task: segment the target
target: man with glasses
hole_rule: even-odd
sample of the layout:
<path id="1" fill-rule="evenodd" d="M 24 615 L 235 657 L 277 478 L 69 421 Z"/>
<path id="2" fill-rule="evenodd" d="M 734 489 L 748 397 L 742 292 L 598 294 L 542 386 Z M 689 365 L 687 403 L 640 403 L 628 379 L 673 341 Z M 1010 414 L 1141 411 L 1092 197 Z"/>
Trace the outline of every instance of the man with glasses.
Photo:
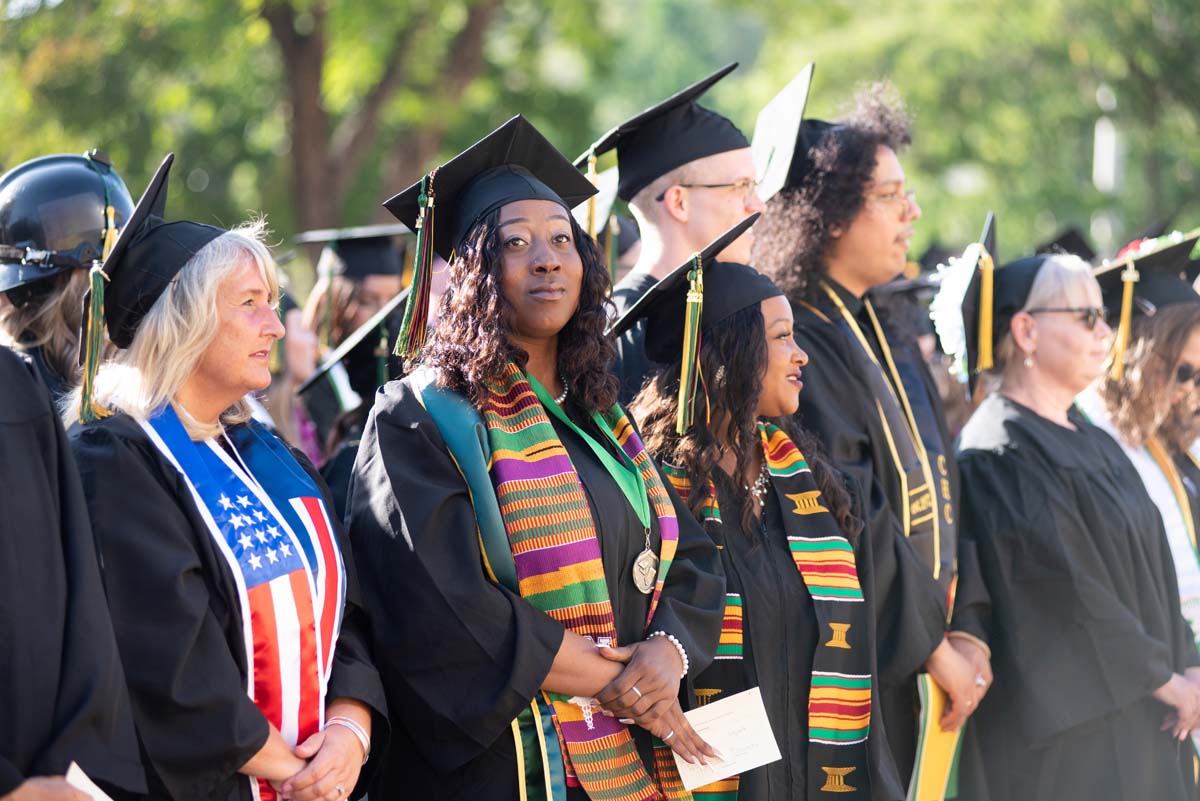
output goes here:
<path id="1" fill-rule="evenodd" d="M 748 140 L 731 121 L 694 101 L 737 66 L 732 63 L 609 131 L 576 162 L 581 166 L 615 147 L 619 172 L 618 197 L 628 203 L 641 232 L 641 252 L 635 267 L 613 288 L 617 314 L 622 314 L 659 280 L 751 213 L 765 210 L 757 192 L 756 172 Z M 621 381 L 620 402 L 628 403 L 655 369 L 644 353 L 644 322 L 629 331 L 617 341 L 618 359 L 615 369 Z M 753 233 L 751 229 L 717 257 L 722 260 L 749 263 Z"/>
<path id="2" fill-rule="evenodd" d="M 777 135 L 793 140 L 785 187 L 770 200 L 754 246 L 754 264 L 777 282 L 794 306 L 796 339 L 809 356 L 799 414 L 805 426 L 816 434 L 839 468 L 851 476 L 860 490 L 870 552 L 870 582 L 876 614 L 880 695 L 887 740 L 903 781 L 928 772 L 913 767 L 937 740 L 937 731 L 958 729 L 977 704 L 991 679 L 987 645 L 963 632 L 946 632 L 958 561 L 956 528 L 958 478 L 943 410 L 933 379 L 916 349 L 889 338 L 887 322 L 873 308 L 868 293 L 902 274 L 920 208 L 896 153 L 911 140 L 910 121 L 888 86 L 874 86 L 857 97 L 851 114 L 837 123 L 808 119 Z M 921 722 L 919 686 L 931 680 L 948 693 L 947 711 L 939 720 Z"/>

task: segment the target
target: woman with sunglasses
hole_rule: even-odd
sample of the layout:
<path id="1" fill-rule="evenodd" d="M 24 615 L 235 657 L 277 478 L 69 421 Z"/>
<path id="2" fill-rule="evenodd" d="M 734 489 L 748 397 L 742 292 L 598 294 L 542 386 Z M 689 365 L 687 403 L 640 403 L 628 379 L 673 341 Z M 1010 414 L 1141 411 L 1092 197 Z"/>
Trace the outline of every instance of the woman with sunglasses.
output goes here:
<path id="1" fill-rule="evenodd" d="M 1160 515 L 1122 449 L 1074 408 L 1074 398 L 1103 374 L 1111 332 L 1103 316 L 1101 290 L 1085 261 L 1070 255 L 1029 257 L 994 270 L 964 260 L 957 280 L 944 281 L 942 292 L 967 285 L 961 307 L 966 355 L 971 371 L 990 370 L 999 380 L 998 390 L 985 399 L 962 431 L 958 456 L 963 482 L 961 531 L 978 555 L 978 570 L 962 573 L 960 595 L 974 601 L 956 606 L 954 628 L 971 632 L 992 647 L 994 682 L 969 724 L 960 767 L 960 797 L 996 801 L 1086 799 L 1186 799 L 1194 793 L 1192 752 L 1178 743 L 1200 722 L 1200 690 L 1183 673 L 1200 663 L 1189 627 L 1181 614 L 1173 566 Z"/>
<path id="2" fill-rule="evenodd" d="M 1194 632 L 1200 629 L 1200 561 L 1197 554 L 1197 487 L 1186 465 L 1179 467 L 1197 436 L 1197 382 L 1200 377 L 1200 296 L 1181 276 L 1189 266 L 1189 254 L 1198 237 L 1193 236 L 1180 240 L 1165 239 L 1142 243 L 1114 265 L 1101 268 L 1097 273 L 1108 307 L 1115 313 L 1122 311 L 1123 275 L 1132 264 L 1140 277 L 1133 287 L 1129 305 L 1129 331 L 1119 331 L 1113 367 L 1099 383 L 1080 395 L 1077 403 L 1092 423 L 1110 435 L 1129 457 L 1162 518 L 1175 568 L 1182 610 Z M 1187 671 L 1188 678 L 1200 683 L 1200 667 Z"/>

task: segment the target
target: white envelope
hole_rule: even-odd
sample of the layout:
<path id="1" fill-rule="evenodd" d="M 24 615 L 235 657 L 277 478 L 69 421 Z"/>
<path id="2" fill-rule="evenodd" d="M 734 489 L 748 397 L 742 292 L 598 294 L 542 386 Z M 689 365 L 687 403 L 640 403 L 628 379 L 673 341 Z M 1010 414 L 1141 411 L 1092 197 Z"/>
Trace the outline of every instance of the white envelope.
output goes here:
<path id="1" fill-rule="evenodd" d="M 717 761 L 707 757 L 708 766 L 689 764 L 673 752 L 684 786 L 688 791 L 779 760 L 781 755 L 769 722 L 759 688 L 755 687 L 689 711 L 684 715 L 698 734 L 722 755 L 723 759 Z"/>

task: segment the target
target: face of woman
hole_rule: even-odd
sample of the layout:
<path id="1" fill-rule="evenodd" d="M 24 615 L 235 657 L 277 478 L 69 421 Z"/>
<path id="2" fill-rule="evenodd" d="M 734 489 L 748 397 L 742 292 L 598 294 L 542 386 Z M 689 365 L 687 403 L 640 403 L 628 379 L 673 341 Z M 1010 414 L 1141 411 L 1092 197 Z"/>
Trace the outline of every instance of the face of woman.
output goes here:
<path id="1" fill-rule="evenodd" d="M 1188 338 L 1177 362 L 1169 375 L 1170 401 L 1171 406 L 1177 405 L 1192 396 L 1197 387 L 1194 378 L 1200 371 L 1200 326 L 1193 329 Z M 1190 380 L 1179 381 L 1179 376 L 1190 376 Z"/>
<path id="2" fill-rule="evenodd" d="M 367 323 L 383 306 L 403 289 L 402 277 L 397 275 L 388 275 L 370 274 L 363 277 L 358 283 L 355 294 L 355 302 L 351 310 L 347 326 L 347 334 L 351 333 Z"/>
<path id="3" fill-rule="evenodd" d="M 554 338 L 566 326 L 579 305 L 583 273 L 583 266 L 573 234 L 568 212 L 559 204 L 544 200 L 522 200 L 501 207 L 498 227 L 501 250 L 501 281 L 503 295 L 513 309 L 513 333 L 518 338 L 534 341 Z"/>
<path id="4" fill-rule="evenodd" d="M 799 409 L 799 397 L 803 384 L 801 380 L 801 370 L 808 362 L 807 354 L 796 344 L 793 332 L 793 317 L 790 304 L 782 295 L 761 301 L 760 306 L 764 321 L 767 346 L 767 363 L 763 378 L 763 383 L 756 413 L 759 417 L 779 417 L 793 414 Z"/>
<path id="5" fill-rule="evenodd" d="M 1044 379 L 1056 383 L 1073 394 L 1080 393 L 1102 374 L 1110 345 L 1111 329 L 1105 321 L 1098 319 L 1094 328 L 1089 329 L 1083 312 L 1051 312 L 1034 314 L 1033 341 L 1035 348 L 1032 356 L 1036 369 Z M 1060 307 L 1097 308 L 1102 306 L 1100 290 L 1093 282 L 1087 286 L 1085 302 L 1063 302 Z M 1016 358 L 1023 359 L 1023 354 L 1017 353 Z"/>
<path id="6" fill-rule="evenodd" d="M 193 374 L 208 397 L 221 400 L 226 408 L 247 393 L 267 388 L 271 381 L 269 354 L 273 341 L 283 336 L 284 328 L 273 306 L 268 287 L 257 266 L 247 259 L 219 285 L 217 296 L 219 320 L 216 336 L 202 355 Z"/>

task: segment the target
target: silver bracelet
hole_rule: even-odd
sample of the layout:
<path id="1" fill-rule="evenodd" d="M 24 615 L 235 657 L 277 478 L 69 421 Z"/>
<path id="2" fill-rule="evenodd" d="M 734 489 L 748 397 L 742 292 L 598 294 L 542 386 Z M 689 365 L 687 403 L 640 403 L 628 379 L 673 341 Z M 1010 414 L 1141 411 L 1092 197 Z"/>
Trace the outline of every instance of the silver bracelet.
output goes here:
<path id="1" fill-rule="evenodd" d="M 327 720 L 325 726 L 326 730 L 329 726 L 337 725 L 342 726 L 351 732 L 359 742 L 364 752 L 364 756 L 362 764 L 365 765 L 369 759 L 370 753 L 370 739 L 365 730 L 358 722 L 348 717 L 342 716 L 334 716 Z"/>
<path id="2" fill-rule="evenodd" d="M 648 640 L 655 637 L 664 637 L 676 648 L 683 664 L 683 668 L 680 679 L 686 678 L 689 671 L 690 662 L 686 650 L 680 641 L 674 636 L 664 631 L 659 630 L 651 633 L 646 639 Z"/>

